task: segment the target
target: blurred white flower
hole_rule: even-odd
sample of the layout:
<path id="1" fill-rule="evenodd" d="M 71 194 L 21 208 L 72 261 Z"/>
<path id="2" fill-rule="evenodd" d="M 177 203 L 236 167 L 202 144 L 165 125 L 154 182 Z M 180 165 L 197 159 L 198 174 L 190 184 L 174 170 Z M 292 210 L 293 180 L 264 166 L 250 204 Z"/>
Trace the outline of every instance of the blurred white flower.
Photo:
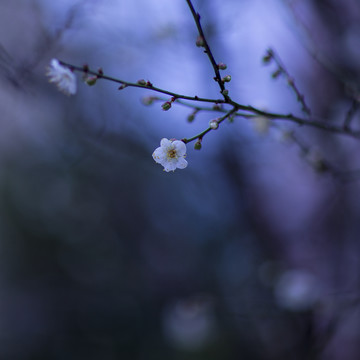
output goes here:
<path id="1" fill-rule="evenodd" d="M 70 69 L 66 67 L 61 65 L 57 59 L 52 59 L 48 68 L 46 74 L 49 78 L 49 82 L 55 83 L 60 91 L 67 95 L 74 95 L 77 89 L 76 82 L 76 78 L 74 74 Z"/>
<path id="2" fill-rule="evenodd" d="M 210 343 L 214 338 L 216 330 L 216 324 L 212 301 L 201 296 L 196 296 L 185 299 L 181 299 L 174 303 L 169 305 L 165 311 L 163 317 L 163 325 L 164 335 L 171 345 L 179 349 L 191 351 L 201 349 Z"/>
<path id="3" fill-rule="evenodd" d="M 311 274 L 301 270 L 290 270 L 292 271 L 287 271 L 280 276 L 275 287 L 275 297 L 279 306 L 294 311 L 302 311 L 310 309 L 315 304 L 319 298 L 320 292 L 319 285 L 315 277 Z"/>
<path id="4" fill-rule="evenodd" d="M 268 132 L 271 124 L 269 119 L 267 117 L 263 116 L 257 116 L 253 118 L 252 119 L 252 123 L 253 121 L 254 128 L 259 134 L 266 135 Z"/>
<path id="5" fill-rule="evenodd" d="M 185 159 L 186 153 L 186 146 L 184 142 L 177 140 L 170 140 L 163 138 L 160 143 L 160 147 L 158 147 L 152 154 L 153 158 L 156 162 L 161 164 L 166 172 L 173 171 L 177 168 L 182 169 L 186 168 L 188 164 Z"/>

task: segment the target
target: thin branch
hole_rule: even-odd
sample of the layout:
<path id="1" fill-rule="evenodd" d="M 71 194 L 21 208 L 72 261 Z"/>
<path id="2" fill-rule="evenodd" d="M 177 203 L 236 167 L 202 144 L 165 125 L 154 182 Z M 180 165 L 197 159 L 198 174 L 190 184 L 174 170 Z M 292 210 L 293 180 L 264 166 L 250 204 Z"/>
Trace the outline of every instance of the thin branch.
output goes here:
<path id="1" fill-rule="evenodd" d="M 310 55 L 317 63 L 340 83 L 346 89 L 346 93 L 348 97 L 355 100 L 359 102 L 359 91 L 358 87 L 351 78 L 348 77 L 336 64 L 331 61 L 331 59 L 322 52 L 319 49 L 318 43 L 314 42 L 314 38 L 312 33 L 310 29 L 306 26 L 303 20 L 301 19 L 292 2 L 290 2 L 289 7 L 292 13 L 295 20 L 298 24 L 305 34 L 306 40 L 300 37 L 300 41 L 302 42 L 304 47 Z"/>
<path id="2" fill-rule="evenodd" d="M 108 76 L 102 73 L 102 71 L 94 71 L 83 67 L 75 66 L 71 64 L 59 60 L 59 63 L 64 66 L 66 66 L 72 70 L 81 72 L 93 75 L 100 79 L 105 79 L 125 86 L 126 87 L 132 87 L 143 88 L 171 96 L 171 97 L 194 101 L 214 103 L 225 103 L 225 100 L 221 99 L 217 99 L 201 98 L 197 96 L 188 96 L 165 90 L 154 86 L 148 82 L 144 85 L 138 83 L 134 83 Z"/>
<path id="3" fill-rule="evenodd" d="M 175 103 L 191 109 L 199 111 L 216 112 L 226 113 L 229 111 L 225 109 L 216 104 L 212 107 L 208 107 L 196 105 L 189 103 L 180 99 L 177 99 L 173 102 Z M 167 99 L 163 97 L 151 97 L 153 101 L 159 101 L 164 102 L 162 101 L 167 101 Z"/>
<path id="4" fill-rule="evenodd" d="M 218 83 L 225 100 L 227 100 L 228 96 L 224 92 L 225 88 L 224 83 L 221 79 L 221 78 L 218 66 L 216 61 L 209 46 L 202 28 L 200 21 L 200 14 L 196 12 L 192 3 L 191 0 L 186 0 L 187 3 L 190 9 L 198 30 L 199 36 L 201 37 L 205 51 L 204 51 L 207 55 L 209 59 L 214 70 L 215 76 L 214 80 L 218 82 Z"/>
<path id="5" fill-rule="evenodd" d="M 263 111 L 252 106 L 244 106 L 237 103 L 237 109 L 248 111 L 274 120 L 278 119 L 279 120 L 286 120 L 294 122 L 300 125 L 304 125 L 313 127 L 335 133 L 349 136 L 360 140 L 360 131 L 351 131 L 340 126 L 333 125 L 323 121 L 314 120 L 310 119 L 306 119 L 298 117 L 292 114 L 281 114 Z M 234 114 L 237 116 L 243 116 L 243 114 Z"/>
<path id="6" fill-rule="evenodd" d="M 276 77 L 282 74 L 284 75 L 286 79 L 288 84 L 295 94 L 298 102 L 300 102 L 301 106 L 302 106 L 302 110 L 305 114 L 309 116 L 311 115 L 311 111 L 309 107 L 306 103 L 304 95 L 300 92 L 295 83 L 294 79 L 287 70 L 279 56 L 273 49 L 269 49 L 267 53 L 267 59 L 269 62 L 272 58 L 274 60 L 278 68 L 278 69 L 273 75 L 273 77 Z"/>
<path id="7" fill-rule="evenodd" d="M 209 127 L 200 133 L 190 138 L 185 138 L 181 140 L 185 143 L 185 144 L 197 139 L 202 140 L 203 136 L 212 130 L 216 130 L 210 126 Z M 218 124 L 219 124 L 232 115 L 236 112 L 236 110 L 235 108 L 231 110 L 226 114 L 222 117 L 216 120 Z"/>

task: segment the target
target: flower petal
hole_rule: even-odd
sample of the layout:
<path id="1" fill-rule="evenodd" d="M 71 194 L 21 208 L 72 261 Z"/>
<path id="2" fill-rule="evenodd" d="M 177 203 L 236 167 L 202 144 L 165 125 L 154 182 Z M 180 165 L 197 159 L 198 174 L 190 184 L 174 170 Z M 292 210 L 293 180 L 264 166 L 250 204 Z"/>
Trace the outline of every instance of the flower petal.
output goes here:
<path id="1" fill-rule="evenodd" d="M 177 167 L 177 161 L 167 161 L 165 162 L 163 163 L 165 164 L 161 164 L 164 166 L 164 171 L 168 172 L 170 171 L 174 171 Z"/>
<path id="2" fill-rule="evenodd" d="M 48 68 L 46 74 L 49 78 L 49 82 L 57 84 L 58 89 L 67 95 L 71 95 L 75 94 L 77 89 L 76 82 L 76 78 L 74 74 L 70 69 L 66 67 L 61 65 L 57 59 L 52 59 Z"/>
<path id="3" fill-rule="evenodd" d="M 184 156 L 186 153 L 186 146 L 184 142 L 183 141 L 175 140 L 173 143 L 173 145 L 177 153 L 177 156 Z"/>
<path id="4" fill-rule="evenodd" d="M 172 147 L 172 142 L 166 138 L 162 138 L 160 144 L 160 146 L 166 149 L 168 149 L 171 145 Z"/>
<path id="5" fill-rule="evenodd" d="M 152 156 L 155 161 L 156 162 L 161 164 L 165 161 L 166 157 L 166 153 L 162 147 L 158 147 L 153 153 Z"/>
<path id="6" fill-rule="evenodd" d="M 188 162 L 182 157 L 180 157 L 177 162 L 177 168 L 182 169 L 186 168 L 188 164 Z"/>

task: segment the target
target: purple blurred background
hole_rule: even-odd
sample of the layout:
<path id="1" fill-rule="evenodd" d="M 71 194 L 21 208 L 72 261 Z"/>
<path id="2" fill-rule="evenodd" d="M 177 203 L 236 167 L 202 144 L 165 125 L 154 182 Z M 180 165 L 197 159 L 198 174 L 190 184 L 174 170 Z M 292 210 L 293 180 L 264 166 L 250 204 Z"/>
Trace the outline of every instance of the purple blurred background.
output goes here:
<path id="1" fill-rule="evenodd" d="M 156 0 L 123 1 L 119 0 L 0 0 L 0 332 L 0 359 L 104 359 L 223 359 L 356 359 L 360 357 L 359 299 L 360 279 L 360 171 L 359 140 L 305 127 L 281 120 L 268 121 L 236 118 L 234 123 L 225 123 L 204 138 L 202 151 L 196 151 L 188 144 L 187 169 L 165 174 L 150 156 L 162 138 L 188 138 L 203 130 L 217 114 L 201 112 L 191 124 L 185 120 L 192 110 L 176 104 L 167 113 L 161 110 L 161 101 L 147 108 L 140 99 L 153 93 L 130 87 L 119 92 L 115 83 L 100 81 L 93 88 L 83 84 L 78 73 L 78 93 L 72 97 L 63 96 L 44 74 L 51 58 L 56 58 L 80 66 L 86 63 L 95 70 L 102 66 L 105 74 L 134 82 L 143 78 L 164 89 L 193 96 L 220 98 L 208 58 L 195 46 L 196 28 L 185 0 L 164 1 Z M 277 52 L 303 94 L 315 117 L 339 125 L 352 110 L 352 129 L 359 130 L 360 28 L 360 3 L 356 0 L 241 0 L 193 0 L 216 60 L 227 63 L 232 80 L 228 87 L 233 100 L 275 112 L 303 115 L 299 103 L 283 77 L 272 79 L 275 64 L 264 66 L 262 58 L 270 46 Z M 343 178 L 317 168 L 321 158 L 340 171 L 353 171 Z M 290 132 L 297 140 L 285 139 Z"/>

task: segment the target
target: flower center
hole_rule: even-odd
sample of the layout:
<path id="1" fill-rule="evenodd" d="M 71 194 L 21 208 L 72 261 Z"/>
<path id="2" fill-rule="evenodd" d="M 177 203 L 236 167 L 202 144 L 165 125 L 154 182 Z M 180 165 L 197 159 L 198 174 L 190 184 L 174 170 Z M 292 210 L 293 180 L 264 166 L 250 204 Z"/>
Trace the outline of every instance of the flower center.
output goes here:
<path id="1" fill-rule="evenodd" d="M 174 149 L 170 150 L 168 152 L 168 157 L 171 158 L 176 158 L 176 150 Z"/>

